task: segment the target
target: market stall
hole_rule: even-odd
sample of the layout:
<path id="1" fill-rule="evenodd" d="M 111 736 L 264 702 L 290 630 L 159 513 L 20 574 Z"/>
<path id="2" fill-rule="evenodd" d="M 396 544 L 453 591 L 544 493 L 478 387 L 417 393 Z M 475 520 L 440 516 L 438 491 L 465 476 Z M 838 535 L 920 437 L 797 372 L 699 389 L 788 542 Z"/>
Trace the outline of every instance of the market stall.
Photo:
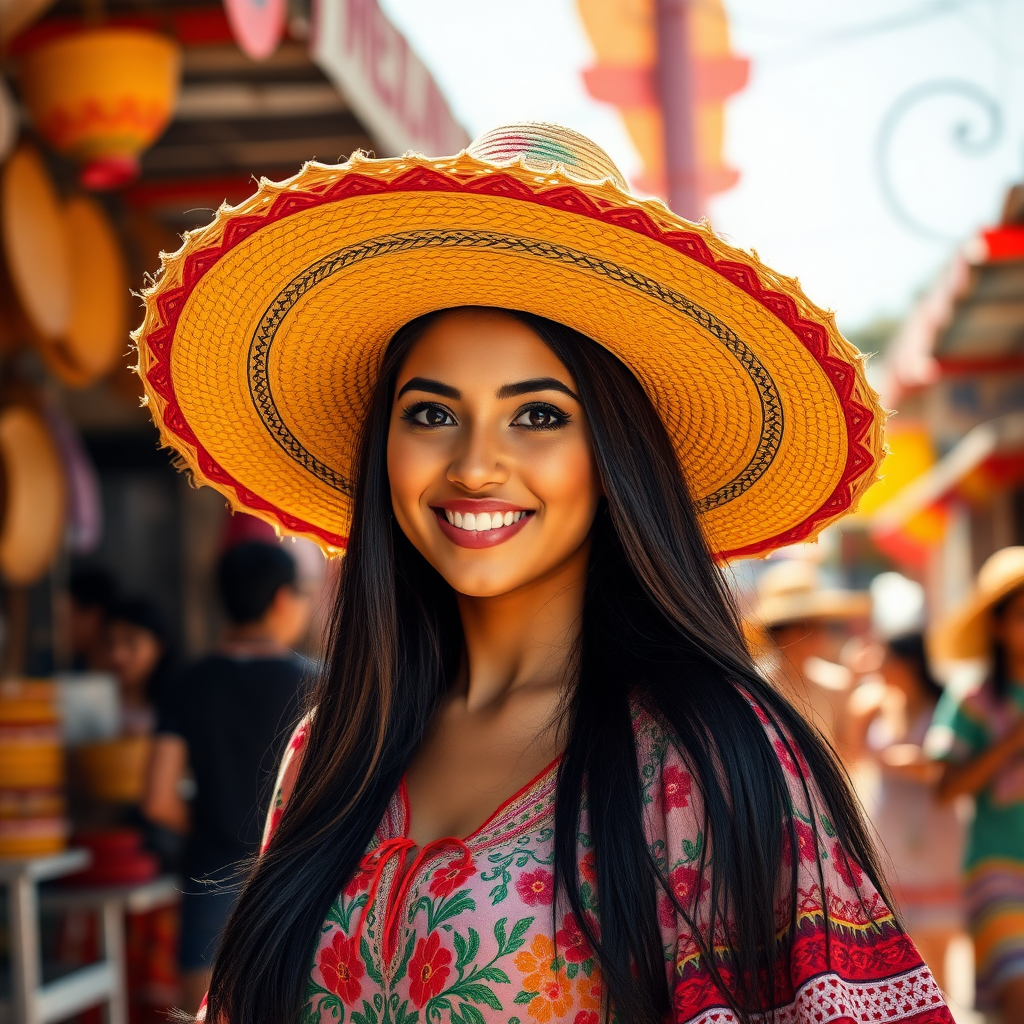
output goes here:
<path id="1" fill-rule="evenodd" d="M 182 233 L 208 220 L 215 209 L 251 193 L 254 177 L 290 177 L 309 159 L 336 162 L 358 149 L 389 156 L 411 149 L 435 154 L 457 150 L 468 143 L 432 77 L 373 0 L 315 4 L 234 0 L 112 0 L 94 5 L 70 0 L 3 0 L 0 7 L 0 555 L 0 883 L 22 909 L 0 916 L 0 948 L 24 976 L 9 988 L 0 980 L 0 1007 L 16 999 L 16 1020 L 56 1020 L 67 1010 L 110 999 L 114 1020 L 146 1021 L 168 1006 L 173 988 L 164 963 L 174 942 L 164 913 L 176 891 L 157 855 L 137 844 L 137 809 L 148 750 L 145 736 L 127 734 L 113 677 L 93 670 L 76 646 L 69 579 L 78 566 L 100 566 L 124 592 L 148 600 L 167 624 L 167 642 L 183 657 L 205 652 L 218 626 L 208 577 L 227 535 L 242 533 L 221 500 L 190 488 L 174 469 L 138 399 L 142 389 L 131 371 L 128 332 L 140 314 L 131 290 L 144 286 L 161 250 L 176 250 Z M 43 990 L 61 972 L 96 957 L 111 962 L 102 987 L 94 970 L 91 994 L 65 998 Z M 42 939 L 43 961 L 36 965 L 23 946 Z M 130 1000 L 123 990 L 125 977 L 134 978 Z"/>

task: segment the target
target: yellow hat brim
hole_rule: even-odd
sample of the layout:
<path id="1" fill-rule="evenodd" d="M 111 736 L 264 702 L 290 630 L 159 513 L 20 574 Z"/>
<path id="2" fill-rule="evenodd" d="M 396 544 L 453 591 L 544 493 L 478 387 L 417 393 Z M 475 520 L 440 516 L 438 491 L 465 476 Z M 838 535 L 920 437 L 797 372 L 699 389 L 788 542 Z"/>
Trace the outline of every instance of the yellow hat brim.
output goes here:
<path id="1" fill-rule="evenodd" d="M 809 303 L 796 284 L 722 242 L 709 228 L 679 219 L 658 201 L 637 199 L 610 182 L 581 183 L 563 174 L 494 165 L 463 153 L 447 160 L 355 158 L 339 166 L 310 164 L 286 183 L 262 182 L 256 194 L 238 207 L 222 209 L 210 226 L 190 234 L 147 294 L 145 322 L 135 335 L 148 402 L 165 441 L 179 450 L 199 481 L 221 489 L 233 506 L 262 517 L 284 532 L 312 537 L 331 553 L 343 549 L 349 525 L 353 453 L 384 349 L 397 328 L 425 312 L 466 304 L 525 310 L 562 322 L 604 345 L 630 367 L 647 391 L 669 431 L 713 550 L 722 558 L 759 555 L 810 537 L 851 508 L 875 478 L 884 419 L 855 349 L 840 336 L 831 316 Z"/>

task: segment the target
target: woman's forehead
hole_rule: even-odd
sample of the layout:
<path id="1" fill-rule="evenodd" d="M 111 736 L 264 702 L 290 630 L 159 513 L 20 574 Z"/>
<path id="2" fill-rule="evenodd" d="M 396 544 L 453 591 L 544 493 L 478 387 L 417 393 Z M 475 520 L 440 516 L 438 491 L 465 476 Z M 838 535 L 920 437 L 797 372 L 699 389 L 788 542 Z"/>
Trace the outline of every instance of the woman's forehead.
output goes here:
<path id="1" fill-rule="evenodd" d="M 467 389 L 494 385 L 494 390 L 503 385 L 528 378 L 554 377 L 571 388 L 575 383 L 569 371 L 534 329 L 510 314 L 499 310 L 466 308 L 444 313 L 430 325 L 410 350 L 398 371 L 396 382 L 398 389 L 412 377 L 424 377 L 460 387 L 460 380 Z"/>

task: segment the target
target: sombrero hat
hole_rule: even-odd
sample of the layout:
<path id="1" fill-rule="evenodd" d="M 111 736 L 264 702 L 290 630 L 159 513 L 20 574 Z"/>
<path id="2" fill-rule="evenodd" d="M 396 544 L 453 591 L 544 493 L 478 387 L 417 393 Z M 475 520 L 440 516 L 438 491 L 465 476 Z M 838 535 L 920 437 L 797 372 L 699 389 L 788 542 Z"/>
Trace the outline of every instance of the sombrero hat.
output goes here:
<path id="1" fill-rule="evenodd" d="M 2 500 L 0 504 L 0 577 L 10 584 L 25 585 L 35 582 L 49 569 L 60 548 L 67 513 L 67 485 L 61 456 L 44 419 L 28 406 L 12 405 L 0 411 L 0 478 L 2 482 Z"/>
<path id="2" fill-rule="evenodd" d="M 309 164 L 285 182 L 262 180 L 254 196 L 235 207 L 223 206 L 209 226 L 188 234 L 178 253 L 163 256 L 163 274 L 145 294 L 145 320 L 134 336 L 147 399 L 165 442 L 180 451 L 197 480 L 222 490 L 233 507 L 264 518 L 281 531 L 311 537 L 331 553 L 344 549 L 350 520 L 354 446 L 386 343 L 398 327 L 429 310 L 469 305 L 523 309 L 561 322 L 595 339 L 627 364 L 646 389 L 669 431 L 714 551 L 722 558 L 758 555 L 811 537 L 853 507 L 876 475 L 884 416 L 864 376 L 861 355 L 838 334 L 833 317 L 806 300 L 798 285 L 653 200 L 637 199 L 607 155 L 587 138 L 558 126 L 525 123 L 488 132 L 460 155 L 432 160 L 418 155 L 376 160 L 357 154 L 341 165 Z"/>
<path id="3" fill-rule="evenodd" d="M 750 616 L 749 623 L 754 628 L 768 629 L 794 622 L 841 621 L 870 617 L 872 606 L 871 596 L 868 592 L 824 587 L 818 566 L 805 561 L 787 560 L 771 566 L 760 577 L 757 587 L 757 603 Z"/>
<path id="4" fill-rule="evenodd" d="M 1024 589 L 1024 546 L 1012 546 L 997 551 L 981 566 L 974 588 L 964 604 L 933 629 L 929 636 L 929 649 L 934 658 L 941 661 L 979 658 L 989 656 L 991 648 L 991 609 L 1019 589 Z"/>
<path id="5" fill-rule="evenodd" d="M 128 275 L 119 241 L 108 216 L 96 200 L 86 196 L 75 196 L 68 201 L 63 211 L 70 256 L 70 313 L 67 326 L 59 338 L 37 340 L 39 351 L 47 367 L 68 387 L 79 388 L 88 386 L 105 376 L 116 366 L 127 347 L 127 298 L 129 294 Z"/>
<path id="6" fill-rule="evenodd" d="M 7 161 L 0 179 L 0 224 L 6 265 L 19 301 L 35 333 L 46 340 L 60 336 L 68 326 L 71 306 L 70 257 L 67 232 L 60 199 L 43 160 L 33 148 L 23 145 Z"/>

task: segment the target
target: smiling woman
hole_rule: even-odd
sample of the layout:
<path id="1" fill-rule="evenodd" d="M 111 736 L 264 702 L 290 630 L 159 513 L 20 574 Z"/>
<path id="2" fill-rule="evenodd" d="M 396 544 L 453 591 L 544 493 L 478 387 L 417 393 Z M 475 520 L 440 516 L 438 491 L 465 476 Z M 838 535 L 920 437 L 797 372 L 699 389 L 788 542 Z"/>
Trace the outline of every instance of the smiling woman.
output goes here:
<path id="1" fill-rule="evenodd" d="M 940 992 L 890 908 L 858 810 L 831 750 L 754 669 L 715 558 L 760 552 L 809 536 L 850 508 L 873 478 L 880 453 L 880 412 L 853 351 L 794 285 L 655 203 L 635 200 L 605 155 L 584 138 L 554 126 L 523 125 L 494 131 L 452 160 L 353 161 L 337 168 L 314 167 L 226 212 L 167 262 L 139 334 L 140 368 L 159 424 L 199 476 L 284 530 L 316 537 L 329 551 L 345 550 L 326 666 L 283 764 L 263 846 L 223 935 L 205 1014 L 223 1024 L 498 1024 L 758 1020 L 772 1010 L 788 1020 L 951 1022 Z"/>

